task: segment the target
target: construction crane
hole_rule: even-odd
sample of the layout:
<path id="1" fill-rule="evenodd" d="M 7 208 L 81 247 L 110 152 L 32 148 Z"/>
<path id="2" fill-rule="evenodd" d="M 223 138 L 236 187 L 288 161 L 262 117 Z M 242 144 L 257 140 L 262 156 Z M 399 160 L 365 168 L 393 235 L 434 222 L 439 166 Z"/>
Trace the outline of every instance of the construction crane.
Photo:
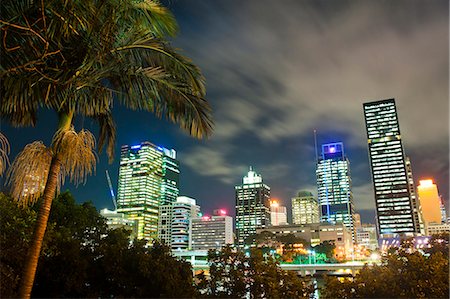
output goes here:
<path id="1" fill-rule="evenodd" d="M 117 206 L 116 199 L 113 189 L 111 181 L 108 170 L 104 171 L 106 172 L 107 181 L 109 186 L 110 192 L 112 199 L 112 201 L 114 205 L 115 210 L 117 210 Z"/>

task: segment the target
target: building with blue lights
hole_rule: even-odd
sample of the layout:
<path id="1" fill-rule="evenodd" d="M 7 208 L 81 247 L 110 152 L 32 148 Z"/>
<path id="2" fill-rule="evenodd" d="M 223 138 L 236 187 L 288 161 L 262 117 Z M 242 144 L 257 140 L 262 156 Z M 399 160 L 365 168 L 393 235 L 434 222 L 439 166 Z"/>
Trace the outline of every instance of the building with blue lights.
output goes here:
<path id="1" fill-rule="evenodd" d="M 119 174 L 117 205 L 117 211 L 124 214 L 127 218 L 137 221 L 137 238 L 150 240 L 157 237 L 158 217 L 159 209 L 160 205 L 169 204 L 176 201 L 179 193 L 179 163 L 176 159 L 176 154 L 175 150 L 156 146 L 149 142 L 142 142 L 141 144 L 132 146 L 126 145 L 122 146 Z"/>
<path id="2" fill-rule="evenodd" d="M 322 144 L 322 151 L 318 161 L 316 173 L 317 181 L 319 209 L 321 222 L 338 223 L 342 223 L 352 232 L 353 240 L 355 240 L 355 233 L 354 224 L 355 220 L 354 211 L 353 196 L 351 188 L 350 163 L 345 155 L 343 143 L 338 141 L 337 143 Z"/>
<path id="3" fill-rule="evenodd" d="M 386 237 L 398 235 L 413 235 L 421 233 L 421 227 L 420 206 L 415 195 L 414 186 L 410 164 L 405 157 L 399 125 L 397 111 L 394 98 L 385 100 L 376 101 L 363 104 L 364 113 L 368 140 L 368 147 L 375 197 L 378 232 L 381 237 Z"/>

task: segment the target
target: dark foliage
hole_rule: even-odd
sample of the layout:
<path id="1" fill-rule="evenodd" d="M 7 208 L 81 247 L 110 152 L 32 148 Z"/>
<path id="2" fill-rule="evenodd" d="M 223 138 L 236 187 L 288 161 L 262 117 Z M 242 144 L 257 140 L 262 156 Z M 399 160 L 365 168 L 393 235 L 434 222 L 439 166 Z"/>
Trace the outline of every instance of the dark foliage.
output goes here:
<path id="1" fill-rule="evenodd" d="M 190 297 L 194 296 L 191 267 L 189 263 L 178 261 L 170 255 L 170 249 L 156 242 L 149 246 L 143 241 L 130 242 L 129 232 L 125 230 L 108 230 L 103 218 L 91 203 L 77 204 L 69 192 L 65 192 L 54 200 L 38 269 L 32 295 L 34 297 L 56 298 L 69 297 L 104 297 L 149 298 Z M 17 297 L 17 290 L 21 272 L 36 213 L 31 209 L 19 207 L 2 193 L 0 197 L 1 227 L 1 298 Z"/>

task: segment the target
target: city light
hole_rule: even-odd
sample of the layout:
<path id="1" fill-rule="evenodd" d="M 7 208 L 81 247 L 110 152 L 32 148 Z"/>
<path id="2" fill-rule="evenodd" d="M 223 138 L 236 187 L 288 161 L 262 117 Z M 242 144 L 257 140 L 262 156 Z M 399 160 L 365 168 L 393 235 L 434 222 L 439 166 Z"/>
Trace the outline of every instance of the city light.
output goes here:
<path id="1" fill-rule="evenodd" d="M 425 180 L 421 180 L 419 181 L 419 185 L 422 187 L 429 187 L 433 186 L 433 180 L 431 179 L 427 179 Z"/>

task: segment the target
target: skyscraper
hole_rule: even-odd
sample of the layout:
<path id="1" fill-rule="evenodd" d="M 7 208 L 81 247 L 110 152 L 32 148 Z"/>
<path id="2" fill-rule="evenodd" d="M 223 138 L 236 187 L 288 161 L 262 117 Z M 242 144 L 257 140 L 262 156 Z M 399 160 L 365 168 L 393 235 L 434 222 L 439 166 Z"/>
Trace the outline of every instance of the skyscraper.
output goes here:
<path id="1" fill-rule="evenodd" d="M 195 217 L 199 217 L 200 207 L 196 203 L 195 199 L 184 196 L 179 196 L 175 202 L 160 206 L 159 212 L 158 229 L 158 238 L 166 244 L 173 250 L 179 250 L 177 249 L 188 250 L 191 246 L 190 241 L 190 220 Z"/>
<path id="2" fill-rule="evenodd" d="M 263 181 L 262 176 L 253 171 L 251 166 L 247 174 L 243 179 L 243 184 L 235 186 L 236 198 L 236 230 L 237 244 L 242 247 L 246 238 L 256 232 L 256 228 L 260 228 L 267 227 L 270 223 L 270 215 L 269 211 L 270 207 L 269 203 L 270 193 L 270 188 Z"/>
<path id="3" fill-rule="evenodd" d="M 271 200 L 270 203 L 270 221 L 272 226 L 285 225 L 287 225 L 287 210 L 285 206 L 280 206 L 278 201 L 276 200 Z"/>
<path id="4" fill-rule="evenodd" d="M 292 198 L 292 220 L 294 224 L 306 224 L 319 223 L 319 208 L 317 200 L 311 192 L 307 191 L 299 191 L 296 197 Z"/>
<path id="5" fill-rule="evenodd" d="M 179 192 L 179 164 L 176 158 L 176 150 L 159 147 L 149 142 L 142 142 L 141 144 L 132 146 L 126 145 L 122 146 L 119 173 L 117 211 L 124 214 L 128 219 L 137 220 L 137 238 L 140 239 L 144 238 L 149 240 L 157 237 L 158 214 L 160 205 L 175 201 Z"/>
<path id="6" fill-rule="evenodd" d="M 417 187 L 421 206 L 422 208 L 422 213 L 426 227 L 430 223 L 435 223 L 440 224 L 442 217 L 440 206 L 441 208 L 441 203 L 440 198 L 438 192 L 437 185 L 433 183 L 433 180 L 430 179 L 426 180 L 419 180 L 419 186 Z"/>
<path id="7" fill-rule="evenodd" d="M 396 107 L 394 99 L 387 99 L 363 104 L 366 127 L 368 142 L 368 146 L 372 177 L 374 188 L 376 206 L 378 231 L 381 236 L 395 234 L 406 234 L 410 235 L 420 232 L 420 227 L 414 222 L 414 210 L 406 168 L 404 152 L 401 137 Z"/>
<path id="8" fill-rule="evenodd" d="M 345 155 L 343 142 L 323 144 L 321 155 L 317 164 L 317 170 L 316 172 L 317 178 L 318 198 L 321 222 L 337 223 L 342 222 L 352 233 L 353 238 L 355 238 L 354 221 L 354 211 L 353 196 L 351 188 L 350 162 Z"/>

